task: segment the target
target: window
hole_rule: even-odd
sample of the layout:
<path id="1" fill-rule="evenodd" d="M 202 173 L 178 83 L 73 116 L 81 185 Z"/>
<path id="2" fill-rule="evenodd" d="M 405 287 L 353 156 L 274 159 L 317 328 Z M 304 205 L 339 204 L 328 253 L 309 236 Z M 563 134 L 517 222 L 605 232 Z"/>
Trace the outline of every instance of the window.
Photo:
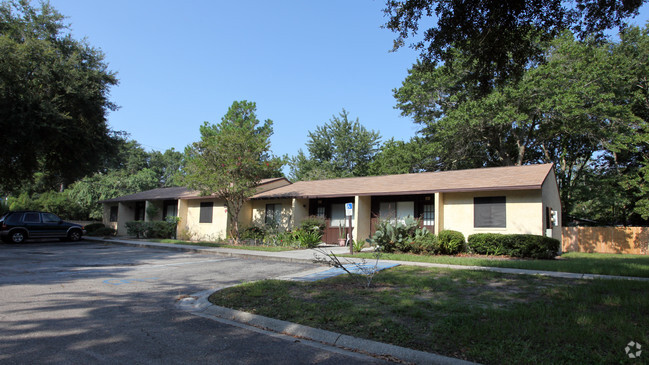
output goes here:
<path id="1" fill-rule="evenodd" d="M 109 221 L 112 222 L 117 222 L 118 220 L 118 206 L 111 206 L 110 209 Z"/>
<path id="2" fill-rule="evenodd" d="M 318 206 L 316 215 L 319 217 L 325 218 L 325 207 L 323 206 Z"/>
<path id="3" fill-rule="evenodd" d="M 423 217 L 422 215 L 423 221 L 423 225 L 426 226 L 433 226 L 434 224 L 434 205 L 432 204 L 424 204 L 423 207 Z"/>
<path id="4" fill-rule="evenodd" d="M 379 218 L 382 220 L 394 220 L 396 217 L 396 207 L 395 202 L 381 202 L 379 206 Z"/>
<path id="5" fill-rule="evenodd" d="M 61 220 L 59 217 L 52 213 L 42 213 L 43 224 L 44 223 L 57 223 Z"/>
<path id="6" fill-rule="evenodd" d="M 331 214 L 330 227 L 341 227 L 339 226 L 347 227 L 347 220 L 345 206 L 344 202 L 339 204 L 331 204 Z"/>
<path id="7" fill-rule="evenodd" d="M 506 228 L 506 200 L 504 196 L 498 197 L 474 197 L 474 227 L 483 228 Z"/>
<path id="8" fill-rule="evenodd" d="M 19 224 L 21 219 L 23 216 L 23 214 L 19 213 L 15 213 L 13 214 L 9 214 L 5 219 L 5 224 L 11 225 L 15 225 Z"/>
<path id="9" fill-rule="evenodd" d="M 200 205 L 200 210 L 199 223 L 212 223 L 213 211 L 213 202 L 201 202 Z"/>
<path id="10" fill-rule="evenodd" d="M 277 224 L 281 222 L 281 215 L 282 205 L 280 204 L 266 204 L 265 218 L 265 222 L 266 224 L 271 225 Z"/>
<path id="11" fill-rule="evenodd" d="M 396 202 L 381 202 L 379 206 L 379 215 L 380 219 L 385 220 L 389 220 L 393 222 L 399 221 L 403 223 L 405 218 L 409 216 L 414 218 L 414 201 L 400 201 Z"/>
<path id="12" fill-rule="evenodd" d="M 404 218 L 408 217 L 414 217 L 414 201 L 401 201 L 396 203 L 396 218 L 397 218 L 399 222 L 404 223 Z"/>
<path id="13" fill-rule="evenodd" d="M 145 218 L 145 202 L 141 201 L 135 203 L 135 213 L 134 220 L 139 221 L 143 221 Z"/>
<path id="14" fill-rule="evenodd" d="M 163 219 L 167 219 L 165 218 L 169 216 L 176 217 L 177 215 L 177 203 L 176 199 L 171 201 L 165 201 L 163 205 Z"/>
<path id="15" fill-rule="evenodd" d="M 29 213 L 25 213 L 23 222 L 26 223 L 40 223 L 40 217 L 39 213 L 33 212 L 27 212 Z"/>

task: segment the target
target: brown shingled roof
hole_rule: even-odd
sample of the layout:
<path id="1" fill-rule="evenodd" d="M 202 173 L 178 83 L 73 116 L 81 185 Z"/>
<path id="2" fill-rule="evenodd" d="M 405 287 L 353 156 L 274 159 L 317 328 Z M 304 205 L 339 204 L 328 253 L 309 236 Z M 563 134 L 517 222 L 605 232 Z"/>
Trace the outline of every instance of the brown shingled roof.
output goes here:
<path id="1" fill-rule="evenodd" d="M 201 196 L 200 191 L 190 189 L 186 187 L 168 187 L 166 188 L 159 188 L 136 193 L 111 199 L 100 201 L 100 203 L 125 202 L 128 201 L 157 200 L 165 200 L 186 199 L 205 198 Z M 283 177 L 279 178 L 270 178 L 261 180 L 258 186 L 284 179 L 287 179 Z"/>
<path id="2" fill-rule="evenodd" d="M 200 194 L 199 192 L 185 187 L 169 187 L 167 188 L 159 188 L 128 195 L 102 201 L 102 203 L 119 202 L 148 200 L 169 200 L 173 199 L 186 198 Z"/>
<path id="3" fill-rule="evenodd" d="M 484 191 L 539 189 L 552 169 L 553 164 L 538 164 L 532 165 L 488 168 L 421 173 L 322 180 L 308 181 L 302 181 L 257 194 L 251 198 L 256 199 L 283 198 L 323 198 L 332 197 L 394 195 L 423 194 L 439 192 Z"/>

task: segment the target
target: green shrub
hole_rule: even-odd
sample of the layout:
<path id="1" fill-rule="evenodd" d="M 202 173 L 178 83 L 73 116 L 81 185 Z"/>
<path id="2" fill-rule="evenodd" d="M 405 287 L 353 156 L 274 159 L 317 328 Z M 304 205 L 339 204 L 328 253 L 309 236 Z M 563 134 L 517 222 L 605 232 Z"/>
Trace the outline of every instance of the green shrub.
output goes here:
<path id="1" fill-rule="evenodd" d="M 259 241 L 263 240 L 264 236 L 264 231 L 262 228 L 255 226 L 251 226 L 243 229 L 240 233 L 240 238 L 243 240 L 250 240 Z"/>
<path id="2" fill-rule="evenodd" d="M 93 223 L 89 224 L 84 226 L 84 227 L 87 232 L 87 234 L 92 235 L 93 232 L 99 229 L 104 228 L 105 228 L 105 225 L 102 223 Z"/>
<path id="3" fill-rule="evenodd" d="M 548 237 L 538 235 L 520 234 L 507 234 L 481 233 L 469 236 L 469 246 L 475 253 L 482 254 L 505 255 L 516 257 L 542 259 L 553 259 L 558 253 L 560 243 L 558 240 Z"/>
<path id="4" fill-rule="evenodd" d="M 103 237 L 110 236 L 115 236 L 116 234 L 116 230 L 112 228 L 108 227 L 102 227 L 96 229 L 91 232 L 88 232 L 88 235 L 95 236 L 105 236 Z"/>
<path id="5" fill-rule="evenodd" d="M 469 236 L 467 242 L 469 250 L 473 253 L 487 255 L 505 255 L 509 253 L 509 248 L 507 245 L 507 240 L 503 234 L 495 233 L 477 233 Z"/>
<path id="6" fill-rule="evenodd" d="M 353 251 L 356 252 L 361 252 L 365 245 L 365 241 L 359 241 L 353 240 L 352 243 Z"/>
<path id="7" fill-rule="evenodd" d="M 141 221 L 132 221 L 130 222 L 126 222 L 127 233 L 138 238 L 144 237 L 145 238 L 173 238 L 176 226 L 176 224 L 172 222 L 160 221 L 145 222 Z"/>
<path id="8" fill-rule="evenodd" d="M 265 232 L 263 239 L 263 243 L 270 246 L 276 246 L 287 247 L 298 246 L 294 243 L 298 242 L 298 240 L 292 232 L 288 231 L 284 232 L 270 230 Z"/>
<path id="9" fill-rule="evenodd" d="M 466 251 L 465 244 L 465 239 L 464 235 L 460 232 L 452 230 L 444 230 L 439 233 L 438 239 L 439 241 L 439 249 L 441 254 L 453 255 L 462 252 Z"/>
<path id="10" fill-rule="evenodd" d="M 150 222 L 145 222 L 145 237 L 150 238 L 173 238 L 174 233 L 176 226 L 176 224 L 164 221 L 152 221 Z"/>
<path id="11" fill-rule="evenodd" d="M 552 259 L 557 256 L 560 245 L 560 241 L 546 236 L 523 234 L 509 235 L 510 255 L 514 257 L 523 257 L 539 259 Z"/>
<path id="12" fill-rule="evenodd" d="M 306 231 L 312 231 L 317 230 L 320 235 L 324 234 L 325 224 L 325 218 L 316 216 L 310 216 L 300 221 L 300 229 Z"/>
<path id="13" fill-rule="evenodd" d="M 316 246 L 321 243 L 322 234 L 317 230 L 312 229 L 308 230 L 298 229 L 293 234 L 294 238 L 300 245 L 300 247 L 309 248 L 317 247 Z"/>
<path id="14" fill-rule="evenodd" d="M 412 247 L 411 251 L 416 254 L 423 254 L 432 255 L 440 253 L 440 248 L 439 241 L 437 236 L 431 233 L 421 234 L 423 235 L 416 236 L 412 243 Z"/>
<path id="15" fill-rule="evenodd" d="M 125 223 L 128 235 L 134 236 L 137 238 L 144 237 L 144 234 L 146 229 L 144 225 L 145 222 L 141 221 L 131 221 Z"/>
<path id="16" fill-rule="evenodd" d="M 374 235 L 366 241 L 373 245 L 377 245 L 382 252 L 390 253 L 396 250 L 404 252 L 410 251 L 411 243 L 414 239 L 419 229 L 419 221 L 410 217 L 406 217 L 403 222 L 396 222 L 394 223 L 388 220 L 380 221 L 377 224 L 377 228 Z"/>

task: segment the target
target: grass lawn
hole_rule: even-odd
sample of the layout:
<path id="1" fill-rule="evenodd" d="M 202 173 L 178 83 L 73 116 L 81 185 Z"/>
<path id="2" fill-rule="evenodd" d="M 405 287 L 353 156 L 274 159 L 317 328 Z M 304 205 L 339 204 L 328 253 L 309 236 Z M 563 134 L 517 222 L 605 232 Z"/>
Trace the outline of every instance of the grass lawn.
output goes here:
<path id="1" fill-rule="evenodd" d="M 208 299 L 214 304 L 355 336 L 415 349 L 488 364 L 512 363 L 547 364 L 572 363 L 627 363 L 629 359 L 623 350 L 630 340 L 641 343 L 643 348 L 649 346 L 649 299 L 649 283 L 619 280 L 575 280 L 523 275 L 511 275 L 486 272 L 400 266 L 377 273 L 372 288 L 362 288 L 347 275 L 311 283 L 268 280 L 236 286 L 215 293 Z"/>
<path id="2" fill-rule="evenodd" d="M 148 241 L 154 242 L 187 245 L 199 246 L 208 247 L 227 248 L 231 248 L 247 250 L 268 251 L 275 252 L 296 250 L 297 248 L 292 247 L 272 246 L 265 246 L 243 245 L 234 245 L 214 242 L 192 241 L 186 241 L 170 239 L 148 239 Z"/>
<path id="3" fill-rule="evenodd" d="M 391 254 L 383 253 L 380 259 L 406 261 L 411 261 L 458 265 L 500 267 L 537 270 L 610 275 L 626 276 L 649 277 L 649 255 L 605 254 L 583 253 L 564 253 L 559 259 L 551 260 L 511 259 L 480 257 L 446 256 L 430 256 L 407 254 Z M 356 257 L 374 258 L 374 254 L 366 253 L 352 255 Z"/>

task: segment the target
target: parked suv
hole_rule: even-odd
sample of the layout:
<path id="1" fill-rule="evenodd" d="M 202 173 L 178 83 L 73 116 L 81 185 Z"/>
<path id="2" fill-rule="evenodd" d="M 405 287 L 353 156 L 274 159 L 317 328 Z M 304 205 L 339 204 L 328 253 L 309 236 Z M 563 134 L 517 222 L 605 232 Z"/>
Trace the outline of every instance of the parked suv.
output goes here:
<path id="1" fill-rule="evenodd" d="M 0 218 L 0 238 L 5 242 L 10 243 L 22 243 L 25 239 L 32 238 L 59 238 L 63 240 L 78 241 L 86 232 L 83 226 L 61 220 L 58 216 L 52 213 L 32 211 L 17 211 L 13 212 L 9 212 Z"/>

